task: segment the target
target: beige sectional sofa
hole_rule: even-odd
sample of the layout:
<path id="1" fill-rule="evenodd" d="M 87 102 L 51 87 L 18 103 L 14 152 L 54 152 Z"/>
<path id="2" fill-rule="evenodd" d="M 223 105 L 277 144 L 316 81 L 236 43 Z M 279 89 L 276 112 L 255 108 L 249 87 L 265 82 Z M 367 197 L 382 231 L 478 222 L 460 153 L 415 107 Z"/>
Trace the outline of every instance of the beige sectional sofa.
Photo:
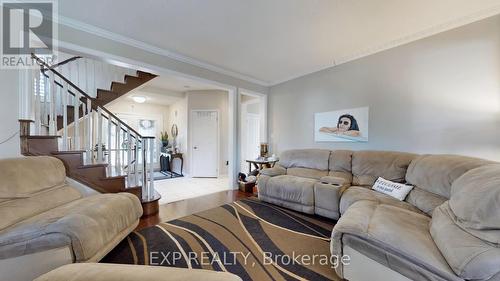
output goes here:
<path id="1" fill-rule="evenodd" d="M 79 190 L 67 182 L 64 164 L 59 160 L 52 157 L 42 156 L 0 160 L 0 251 L 0 271 L 6 280 L 31 280 L 37 276 L 61 265 L 74 262 L 97 262 L 110 251 L 137 226 L 142 213 L 141 204 L 137 197 L 129 193 L 109 194 L 98 194 L 85 197 Z"/>
<path id="2" fill-rule="evenodd" d="M 286 151 L 281 154 L 280 164 L 274 168 L 263 170 L 258 181 L 259 199 L 306 213 L 315 214 L 339 220 L 332 232 L 331 253 L 336 256 L 349 255 L 351 260 L 349 265 L 337 266 L 336 271 L 340 276 L 352 281 L 361 280 L 500 280 L 500 164 L 480 159 L 450 155 L 418 155 L 407 153 L 375 151 L 333 151 L 312 149 Z M 403 202 L 392 197 L 372 190 L 372 186 L 378 177 L 398 182 L 402 182 L 415 186 Z"/>

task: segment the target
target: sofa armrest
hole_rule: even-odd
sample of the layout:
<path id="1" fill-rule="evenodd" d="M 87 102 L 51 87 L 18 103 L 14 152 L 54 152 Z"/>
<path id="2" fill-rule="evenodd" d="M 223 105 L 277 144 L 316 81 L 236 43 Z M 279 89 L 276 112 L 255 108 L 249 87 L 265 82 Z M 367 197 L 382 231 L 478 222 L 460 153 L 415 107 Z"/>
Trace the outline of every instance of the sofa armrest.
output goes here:
<path id="1" fill-rule="evenodd" d="M 326 184 L 328 184 L 336 186 L 349 186 L 350 184 L 350 182 L 346 179 L 341 177 L 329 176 L 325 176 L 320 178 L 320 182 Z"/>
<path id="2" fill-rule="evenodd" d="M 285 175 L 286 173 L 286 169 L 282 167 L 276 167 L 276 166 L 272 168 L 267 168 L 260 171 L 260 174 L 272 177 L 281 175 Z"/>

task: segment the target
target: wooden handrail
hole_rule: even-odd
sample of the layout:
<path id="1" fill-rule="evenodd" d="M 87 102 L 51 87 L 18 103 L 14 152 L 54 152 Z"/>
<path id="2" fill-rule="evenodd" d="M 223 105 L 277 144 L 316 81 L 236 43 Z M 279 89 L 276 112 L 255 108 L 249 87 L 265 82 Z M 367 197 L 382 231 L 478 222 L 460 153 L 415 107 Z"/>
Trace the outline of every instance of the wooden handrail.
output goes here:
<path id="1" fill-rule="evenodd" d="M 50 68 L 50 67 L 46 62 L 39 58 L 34 54 L 32 53 L 31 55 L 33 59 L 35 59 L 39 65 L 43 68 L 45 68 L 51 71 L 61 79 L 67 83 L 73 88 L 79 92 L 86 98 L 91 100 L 95 103 L 95 99 L 90 96 L 72 82 L 62 75 L 57 71 L 54 69 Z M 109 111 L 109 110 L 102 106 L 98 106 L 105 112 L 113 118 L 117 120 L 122 125 L 126 128 L 133 132 L 135 134 L 140 138 L 145 138 L 138 133 L 138 132 L 128 125 L 122 121 L 115 115 Z M 55 82 L 58 86 L 62 87 L 61 83 Z M 75 94 L 69 91 L 68 91 L 71 95 L 75 96 Z M 77 109 L 75 108 L 75 110 L 79 110 Z"/>
<path id="2" fill-rule="evenodd" d="M 53 65 L 48 68 L 51 69 L 52 69 L 68 63 L 75 60 L 83 58 L 80 56 L 75 56 L 70 58 L 69 58 L 63 61 Z"/>

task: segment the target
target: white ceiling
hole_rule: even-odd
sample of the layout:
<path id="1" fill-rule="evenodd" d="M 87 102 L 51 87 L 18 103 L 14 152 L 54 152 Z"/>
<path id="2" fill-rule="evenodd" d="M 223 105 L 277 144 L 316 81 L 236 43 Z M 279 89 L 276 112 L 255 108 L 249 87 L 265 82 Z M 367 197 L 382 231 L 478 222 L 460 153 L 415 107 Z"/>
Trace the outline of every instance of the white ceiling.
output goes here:
<path id="1" fill-rule="evenodd" d="M 145 103 L 148 104 L 160 105 L 164 106 L 168 106 L 180 100 L 184 97 L 184 93 L 180 93 L 161 91 L 153 91 L 150 89 L 145 88 L 128 93 L 116 101 L 126 101 L 132 103 L 134 103 L 133 97 L 138 96 L 145 97 L 146 99 Z"/>
<path id="2" fill-rule="evenodd" d="M 221 88 L 208 83 L 201 82 L 191 79 L 178 76 L 165 74 L 161 74 L 161 75 L 151 80 L 144 85 L 148 87 L 160 89 L 176 92 L 181 92 L 197 90 L 210 90 L 221 89 Z"/>
<path id="3" fill-rule="evenodd" d="M 65 0 L 59 2 L 60 20 L 77 27 L 80 21 L 97 27 L 101 34 L 106 31 L 123 36 L 140 41 L 146 45 L 158 47 L 194 63 L 210 65 L 266 85 L 271 85 L 421 38 L 496 14 L 500 12 L 500 0 L 209 0 Z"/>

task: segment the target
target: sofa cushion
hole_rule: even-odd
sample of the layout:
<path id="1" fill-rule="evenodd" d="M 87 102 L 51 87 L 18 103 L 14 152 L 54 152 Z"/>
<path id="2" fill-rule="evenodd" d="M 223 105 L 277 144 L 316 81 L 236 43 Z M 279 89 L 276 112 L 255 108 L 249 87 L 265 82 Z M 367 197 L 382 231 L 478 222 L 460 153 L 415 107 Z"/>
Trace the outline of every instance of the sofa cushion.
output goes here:
<path id="1" fill-rule="evenodd" d="M 314 169 L 306 168 L 288 168 L 286 174 L 288 175 L 301 177 L 315 179 L 319 180 L 321 178 L 327 175 L 328 175 L 328 171 Z"/>
<path id="2" fill-rule="evenodd" d="M 339 177 L 343 178 L 349 181 L 349 185 L 352 181 L 352 151 L 348 150 L 336 150 L 331 152 L 329 162 L 329 176 Z"/>
<path id="3" fill-rule="evenodd" d="M 0 189 L 0 199 L 7 199 L 24 198 L 28 197 L 32 194 L 64 184 L 66 177 L 66 171 L 63 163 L 57 158 L 45 156 L 34 156 L 32 157 L 16 158 L 0 160 Z"/>
<path id="4" fill-rule="evenodd" d="M 16 199 L 6 200 L 0 204 L 0 231 L 25 220 L 57 207 L 82 198 L 82 194 L 74 188 L 68 185 L 62 185 L 46 190 L 41 191 L 36 193 L 32 193 L 29 197 Z"/>
<path id="5" fill-rule="evenodd" d="M 340 214 L 344 214 L 350 206 L 359 201 L 367 200 L 379 204 L 383 204 L 395 206 L 404 209 L 420 213 L 422 212 L 419 209 L 408 203 L 403 201 L 400 201 L 390 196 L 370 189 L 366 187 L 356 186 L 351 186 L 344 191 L 340 199 L 339 210 L 340 208 Z"/>
<path id="6" fill-rule="evenodd" d="M 430 228 L 430 232 L 435 242 L 448 263 L 456 274 L 462 278 L 468 280 L 499 280 L 493 278 L 500 276 L 500 248 L 498 244 L 489 243 L 480 239 L 462 228 L 456 224 L 457 219 L 450 208 L 450 206 L 447 202 L 435 209 Z M 500 238 L 500 233 L 497 229 L 496 234 Z"/>
<path id="7" fill-rule="evenodd" d="M 405 201 L 416 207 L 430 216 L 432 216 L 434 209 L 444 203 L 448 199 L 444 197 L 424 190 L 417 187 L 414 187 L 410 192 L 406 198 Z"/>
<path id="8" fill-rule="evenodd" d="M 158 266 L 148 266 L 116 264 L 88 263 L 81 263 L 77 264 L 71 264 L 60 267 L 35 279 L 35 281 L 139 281 L 196 281 L 200 280 L 209 281 L 241 281 L 241 278 L 234 274 L 227 272 L 221 272 L 210 270 L 181 268 Z"/>
<path id="9" fill-rule="evenodd" d="M 273 176 L 284 175 L 286 174 L 286 169 L 284 168 L 279 165 L 276 165 L 272 168 L 266 168 L 260 171 L 259 175 L 265 175 L 273 177 Z"/>
<path id="10" fill-rule="evenodd" d="M 328 163 L 330 154 L 330 150 L 312 149 L 299 149 L 297 150 L 290 150 L 282 152 L 280 156 L 280 165 L 286 168 L 294 168 L 294 167 L 315 169 L 324 171 L 328 170 Z"/>
<path id="11" fill-rule="evenodd" d="M 423 190 L 439 195 L 448 199 L 450 198 L 450 192 L 452 183 L 467 171 L 492 162 L 482 159 L 453 155 L 421 155 L 414 159 L 408 168 L 406 178 L 406 182 Z"/>
<path id="12" fill-rule="evenodd" d="M 116 238 L 124 231 L 135 226 L 142 214 L 141 204 L 136 196 L 128 193 L 120 193 L 118 194 L 99 194 L 83 198 L 52 209 L 23 221 L 11 227 L 0 232 L 0 258 L 5 258 L 23 255 L 43 249 L 47 249 L 59 247 L 66 241 L 70 242 L 76 262 L 86 261 L 92 258 Z"/>
<path id="13" fill-rule="evenodd" d="M 491 164 L 471 170 L 464 174 L 454 182 L 451 188 L 452 193 L 449 202 L 450 207 L 456 217 L 456 223 L 464 230 L 479 238 L 500 246 L 500 164 Z"/>
<path id="14" fill-rule="evenodd" d="M 454 280 L 458 279 L 450 268 L 434 242 L 429 232 L 430 217 L 423 214 L 384 204 L 379 204 L 373 201 L 364 200 L 354 203 L 339 220 L 332 232 L 331 251 L 333 255 L 342 256 L 342 239 L 345 234 L 350 234 L 366 241 L 367 245 L 376 245 L 370 253 L 364 253 L 375 259 L 383 262 L 392 269 L 414 280 L 421 280 L 423 276 L 432 275 L 436 277 L 429 280 Z M 403 263 L 391 263 L 388 259 L 395 256 L 408 262 L 409 268 L 398 267 Z M 357 246 L 352 244 L 352 248 L 359 250 Z M 342 267 L 337 270 L 342 274 Z"/>
<path id="15" fill-rule="evenodd" d="M 352 155 L 352 163 L 353 185 L 364 186 L 372 186 L 377 178 L 381 177 L 394 182 L 404 182 L 406 171 L 412 159 L 416 158 L 415 154 L 399 152 L 375 151 L 355 151 Z"/>
<path id="16" fill-rule="evenodd" d="M 265 176 L 260 179 L 258 184 L 259 191 L 258 196 L 265 201 L 286 207 L 283 202 L 288 202 L 298 204 L 291 206 L 302 206 L 299 210 L 309 213 L 314 213 L 314 192 L 313 188 L 317 180 L 289 175 L 280 175 L 282 176 L 269 177 Z M 275 200 L 267 200 L 269 199 L 277 199 Z"/>

